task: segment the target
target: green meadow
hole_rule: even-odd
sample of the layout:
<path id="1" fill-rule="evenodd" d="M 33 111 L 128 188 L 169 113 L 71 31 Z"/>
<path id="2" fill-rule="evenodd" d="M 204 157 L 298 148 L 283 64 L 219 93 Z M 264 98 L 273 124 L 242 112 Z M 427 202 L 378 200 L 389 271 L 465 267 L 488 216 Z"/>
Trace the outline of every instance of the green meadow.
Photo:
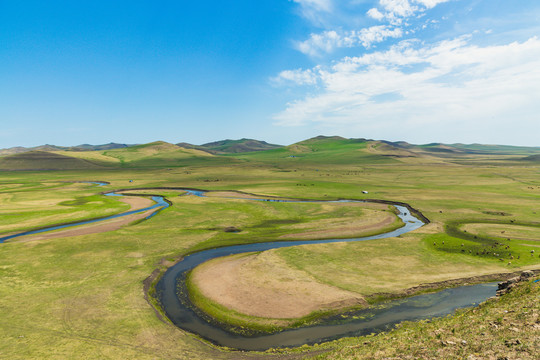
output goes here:
<path id="1" fill-rule="evenodd" d="M 311 236 L 346 238 L 351 232 L 338 231 L 358 219 L 370 220 L 393 209 L 367 205 L 363 207 L 329 206 L 319 203 L 258 202 L 224 196 L 196 197 L 171 189 L 151 189 L 159 187 L 233 191 L 265 197 L 326 200 L 349 199 L 403 201 L 426 216 L 431 223 L 411 233 L 394 238 L 353 243 L 320 244 L 271 250 L 258 260 L 273 264 L 281 275 L 294 272 L 328 287 L 355 293 L 373 303 L 392 295 L 401 296 L 411 288 L 423 284 L 540 268 L 540 163 L 536 160 L 537 148 L 526 148 L 429 144 L 425 146 L 332 137 L 319 137 L 285 147 L 262 151 L 217 154 L 160 142 L 114 150 L 16 154 L 0 157 L 0 236 L 57 224 L 106 216 L 129 210 L 129 205 L 100 193 L 121 189 L 148 189 L 143 192 L 163 195 L 173 204 L 153 218 L 105 233 L 24 242 L 13 239 L 0 245 L 0 358 L 19 359 L 37 358 L 142 359 L 241 359 L 317 357 L 322 358 L 394 358 L 404 351 L 419 357 L 465 358 L 491 348 L 494 356 L 514 355 L 526 359 L 538 358 L 538 347 L 538 285 L 529 283 L 498 301 L 492 300 L 476 310 L 460 311 L 457 316 L 432 322 L 408 323 L 388 334 L 343 340 L 321 345 L 256 353 L 238 352 L 213 346 L 159 318 L 159 306 L 142 284 L 155 270 L 163 271 L 187 253 L 215 247 L 272 240 L 297 240 Z M 259 326 L 273 318 L 255 321 L 200 294 L 200 303 L 217 310 L 215 316 L 242 318 L 241 324 Z M 439 346 L 442 340 L 467 341 L 468 346 Z M 503 346 L 506 340 L 521 338 L 520 348 Z M 100 187 L 79 181 L 105 181 L 110 184 Z M 393 223 L 374 232 L 384 232 L 397 225 Z M 480 341 L 482 332 L 487 335 L 485 345 Z M 241 230 L 233 233 L 225 231 L 231 227 Z"/>

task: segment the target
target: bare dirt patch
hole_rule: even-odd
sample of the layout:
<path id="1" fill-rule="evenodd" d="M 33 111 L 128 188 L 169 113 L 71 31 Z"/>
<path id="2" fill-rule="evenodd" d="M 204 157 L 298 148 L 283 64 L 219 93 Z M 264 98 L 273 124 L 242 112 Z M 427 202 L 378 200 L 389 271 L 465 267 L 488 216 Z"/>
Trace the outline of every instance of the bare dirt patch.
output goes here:
<path id="1" fill-rule="evenodd" d="M 193 282 L 204 296 L 215 302 L 228 308 L 247 315 L 277 319 L 298 318 L 307 315 L 316 310 L 327 310 L 362 304 L 366 304 L 365 300 L 358 294 L 320 283 L 303 271 L 288 268 L 283 264 L 275 264 L 283 260 L 276 257 L 268 257 L 266 253 L 238 255 L 215 259 L 201 265 L 193 270 L 192 277 Z"/>
<path id="2" fill-rule="evenodd" d="M 157 209 L 153 209 L 145 212 L 134 214 L 100 222 L 89 224 L 52 232 L 49 232 L 24 236 L 17 238 L 13 242 L 24 242 L 61 238 L 105 232 L 117 230 L 135 221 L 144 219 Z M 153 203 L 152 199 L 140 197 L 129 197 L 128 196 L 117 199 L 131 206 L 131 211 L 145 208 L 151 206 Z"/>
<path id="3" fill-rule="evenodd" d="M 27 242 L 31 241 L 52 239 L 61 238 L 107 232 L 117 230 L 135 221 L 143 219 L 151 214 L 155 209 L 153 210 L 149 210 L 145 212 L 139 213 L 105 221 L 81 226 L 82 227 L 71 228 L 54 232 L 29 235 L 17 238 L 16 242 Z"/>
<path id="4" fill-rule="evenodd" d="M 142 209 L 150 206 L 155 202 L 149 198 L 136 196 L 123 196 L 118 198 L 118 200 L 127 204 L 131 206 L 131 211 L 136 210 Z"/>

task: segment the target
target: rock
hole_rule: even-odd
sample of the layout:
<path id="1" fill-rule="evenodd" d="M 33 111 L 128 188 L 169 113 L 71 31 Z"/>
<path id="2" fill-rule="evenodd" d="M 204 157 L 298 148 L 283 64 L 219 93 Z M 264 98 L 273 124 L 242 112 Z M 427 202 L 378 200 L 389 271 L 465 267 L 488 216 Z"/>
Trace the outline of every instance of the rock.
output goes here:
<path id="1" fill-rule="evenodd" d="M 512 285 L 520 281 L 520 277 L 514 277 L 498 284 L 498 288 L 499 290 L 503 290 L 508 288 Z"/>
<path id="2" fill-rule="evenodd" d="M 522 342 L 518 339 L 513 339 L 515 340 L 507 340 L 505 341 L 505 345 L 509 347 L 511 346 L 520 345 L 521 343 Z"/>
<path id="3" fill-rule="evenodd" d="M 522 272 L 520 277 L 522 280 L 527 279 L 534 276 L 534 272 L 530 270 L 527 270 Z"/>

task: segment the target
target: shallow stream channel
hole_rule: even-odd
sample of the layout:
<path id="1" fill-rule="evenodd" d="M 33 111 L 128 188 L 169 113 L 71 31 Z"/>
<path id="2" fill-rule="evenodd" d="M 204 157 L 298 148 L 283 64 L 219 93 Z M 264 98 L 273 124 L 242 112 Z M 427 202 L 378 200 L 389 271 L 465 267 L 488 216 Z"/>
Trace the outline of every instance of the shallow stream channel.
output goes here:
<path id="1" fill-rule="evenodd" d="M 156 293 L 163 309 L 167 316 L 176 326 L 198 335 L 215 344 L 241 350 L 266 350 L 270 348 L 292 347 L 323 342 L 345 337 L 365 335 L 391 329 L 397 324 L 404 321 L 412 321 L 442 316 L 453 313 L 456 309 L 473 306 L 496 294 L 497 283 L 493 283 L 455 287 L 428 294 L 419 295 L 387 302 L 373 308 L 348 313 L 346 318 L 339 316 L 330 317 L 317 325 L 285 330 L 278 333 L 246 336 L 230 332 L 203 314 L 190 302 L 185 286 L 187 273 L 197 266 L 211 259 L 241 253 L 266 251 L 272 249 L 310 244 L 372 240 L 395 237 L 419 228 L 425 224 L 413 215 L 407 207 L 395 204 L 394 205 L 405 225 L 397 230 L 373 236 L 347 239 L 334 239 L 299 241 L 279 241 L 231 246 L 200 251 L 187 256 L 166 271 L 156 286 Z M 248 199 L 258 201 L 303 202 L 328 202 L 322 201 L 273 200 L 263 199 Z M 183 189 L 192 195 L 203 196 L 206 192 Z M 361 200 L 341 200 L 338 202 L 361 202 Z"/>
<path id="2" fill-rule="evenodd" d="M 280 248 L 311 244 L 373 240 L 394 237 L 417 229 L 424 225 L 423 221 L 412 215 L 410 209 L 400 204 L 393 204 L 398 211 L 398 215 L 404 223 L 402 227 L 390 232 L 373 236 L 347 239 L 332 239 L 301 241 L 279 241 L 231 246 L 206 250 L 186 256 L 179 262 L 168 269 L 156 285 L 156 294 L 163 310 L 168 318 L 178 327 L 195 334 L 215 344 L 241 350 L 266 350 L 270 348 L 292 347 L 323 342 L 345 337 L 360 336 L 392 329 L 397 324 L 404 321 L 413 321 L 438 317 L 453 313 L 456 309 L 473 306 L 496 294 L 497 284 L 493 283 L 454 287 L 436 292 L 385 302 L 372 308 L 347 313 L 346 318 L 338 315 L 326 319 L 317 325 L 300 327 L 271 334 L 247 336 L 227 331 L 223 326 L 204 315 L 190 302 L 185 283 L 187 273 L 197 266 L 211 259 L 240 253 L 257 252 Z M 52 226 L 0 237 L 0 243 L 13 238 L 103 221 L 155 209 L 146 219 L 155 215 L 161 210 L 171 206 L 162 196 L 151 196 L 155 203 L 150 207 L 96 219 Z M 307 202 L 327 202 L 329 201 L 262 199 L 243 199 L 247 201 Z M 201 190 L 174 188 L 185 192 L 190 195 L 204 197 L 206 192 Z M 105 192 L 105 196 L 124 196 L 120 193 Z M 360 200 L 340 200 L 331 202 L 363 202 Z M 103 182 L 86 182 L 101 186 L 108 185 Z"/>
<path id="3" fill-rule="evenodd" d="M 145 218 L 146 220 L 156 215 L 161 210 L 170 206 L 170 204 L 161 196 L 151 196 L 151 198 L 155 203 L 151 206 L 140 209 L 125 212 L 109 216 L 94 219 L 55 225 L 17 233 L 2 237 L 0 237 L 0 244 L 7 240 L 19 237 L 63 229 L 83 225 L 91 224 L 109 220 L 134 214 L 141 213 L 151 210 L 157 209 Z M 94 184 L 98 186 L 105 186 L 109 183 L 93 181 L 83 182 L 86 183 Z M 113 192 L 104 193 L 105 196 L 125 196 L 121 194 Z"/>

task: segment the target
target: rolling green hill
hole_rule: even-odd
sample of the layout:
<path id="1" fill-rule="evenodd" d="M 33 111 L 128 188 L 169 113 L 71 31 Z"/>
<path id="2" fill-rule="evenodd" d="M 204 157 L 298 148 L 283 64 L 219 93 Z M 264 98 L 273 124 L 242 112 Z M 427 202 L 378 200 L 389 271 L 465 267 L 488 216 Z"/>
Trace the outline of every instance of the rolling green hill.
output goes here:
<path id="1" fill-rule="evenodd" d="M 511 146 L 507 145 L 495 145 L 473 144 L 451 144 L 450 146 L 456 149 L 460 149 L 471 153 L 480 154 L 488 154 L 511 155 L 527 155 L 540 154 L 540 147 Z"/>
<path id="2" fill-rule="evenodd" d="M 540 147 L 531 147 L 470 144 L 453 144 L 433 143 L 421 145 L 412 144 L 402 141 L 395 142 L 360 138 L 345 138 L 337 136 L 319 136 L 286 146 L 276 145 L 253 139 L 225 140 L 198 145 L 186 143 L 173 144 L 161 141 L 138 145 L 130 145 L 115 143 L 100 145 L 83 144 L 71 147 L 61 147 L 53 145 L 44 145 L 32 148 L 16 147 L 0 150 L 0 170 L 29 170 L 82 169 L 100 167 L 156 168 L 206 165 L 213 164 L 229 164 L 246 161 L 251 162 L 272 163 L 279 168 L 283 167 L 292 168 L 307 166 L 312 167 L 323 164 L 360 166 L 367 163 L 386 164 L 405 162 L 409 163 L 425 160 L 432 162 L 467 161 L 472 156 L 480 155 L 489 157 L 493 160 L 502 160 L 508 163 L 520 160 L 537 163 L 540 155 Z"/>
<path id="3" fill-rule="evenodd" d="M 319 136 L 287 146 L 275 149 L 253 153 L 237 154 L 236 158 L 252 161 L 256 161 L 267 162 L 279 160 L 279 164 L 297 166 L 307 165 L 314 166 L 320 164 L 345 165 L 345 164 L 358 165 L 365 163 L 392 163 L 398 161 L 385 152 L 373 151 L 372 146 L 375 142 L 370 140 L 362 139 L 347 139 L 339 137 L 333 137 Z"/>
<path id="4" fill-rule="evenodd" d="M 104 151 L 102 155 L 118 159 L 121 167 L 132 167 L 134 168 L 141 167 L 145 168 L 150 167 L 173 167 L 193 165 L 202 165 L 217 164 L 224 161 L 227 163 L 235 162 L 233 159 L 224 159 L 215 156 L 207 152 L 196 149 L 189 149 L 162 141 L 159 141 L 146 144 L 133 146 L 127 148 Z"/>
<path id="5" fill-rule="evenodd" d="M 32 151 L 6 156 L 0 159 L 0 170 L 72 170 L 95 169 L 101 168 L 101 166 L 91 161 L 54 153 L 42 151 Z"/>

